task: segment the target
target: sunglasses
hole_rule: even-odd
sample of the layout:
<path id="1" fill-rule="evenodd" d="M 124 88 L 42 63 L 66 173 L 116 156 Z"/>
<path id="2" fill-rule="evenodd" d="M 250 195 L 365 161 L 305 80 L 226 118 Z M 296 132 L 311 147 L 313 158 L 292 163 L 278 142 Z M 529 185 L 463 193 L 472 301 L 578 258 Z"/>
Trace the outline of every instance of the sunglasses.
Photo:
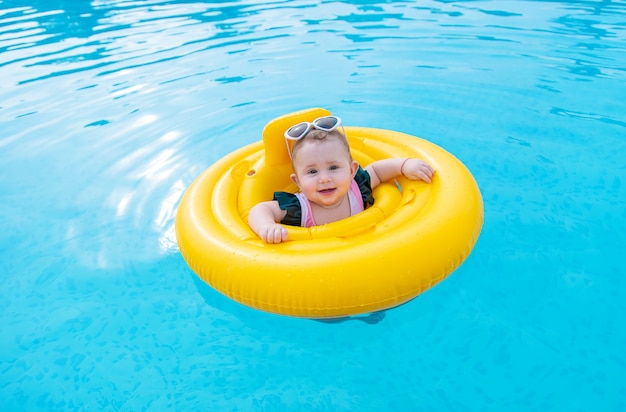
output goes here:
<path id="1" fill-rule="evenodd" d="M 337 116 L 326 116 L 315 119 L 313 122 L 301 122 L 289 128 L 284 134 L 285 140 L 286 138 L 287 147 L 290 157 L 292 156 L 289 141 L 298 141 L 308 134 L 311 129 L 315 129 L 327 132 L 331 132 L 342 126 L 341 118 Z"/>

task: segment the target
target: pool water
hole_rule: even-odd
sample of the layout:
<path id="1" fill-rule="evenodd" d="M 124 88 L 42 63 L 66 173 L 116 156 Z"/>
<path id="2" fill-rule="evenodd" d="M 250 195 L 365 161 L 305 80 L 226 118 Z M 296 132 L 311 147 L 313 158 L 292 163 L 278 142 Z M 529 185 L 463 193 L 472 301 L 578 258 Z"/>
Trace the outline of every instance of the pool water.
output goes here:
<path id="1" fill-rule="evenodd" d="M 372 411 L 509 410 L 618 411 L 626 409 L 626 329 L 620 319 L 626 309 L 623 250 L 626 245 L 626 25 L 626 3 L 606 1 L 274 1 L 216 2 L 97 0 L 89 2 L 2 0 L 0 4 L 0 279 L 0 409 L 7 411 L 193 411 Z M 327 108 L 350 125 L 391 129 L 426 138 L 457 156 L 474 174 L 485 200 L 485 225 L 470 258 L 446 280 L 406 305 L 387 311 L 380 322 L 350 321 L 332 324 L 268 314 L 242 306 L 214 291 L 189 269 L 179 252 L 174 233 L 174 218 L 182 193 L 197 176 L 220 157 L 260 138 L 264 124 L 281 114 L 316 106 Z"/>

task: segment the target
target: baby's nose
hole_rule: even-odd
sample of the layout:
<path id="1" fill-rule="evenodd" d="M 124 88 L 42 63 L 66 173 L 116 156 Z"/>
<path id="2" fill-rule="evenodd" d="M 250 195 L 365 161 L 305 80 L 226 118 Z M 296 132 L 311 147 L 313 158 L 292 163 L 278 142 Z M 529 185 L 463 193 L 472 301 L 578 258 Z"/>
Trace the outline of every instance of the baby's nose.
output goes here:
<path id="1" fill-rule="evenodd" d="M 319 181 L 322 182 L 327 182 L 331 180 L 330 176 L 331 175 L 325 172 L 323 172 L 319 174 Z"/>

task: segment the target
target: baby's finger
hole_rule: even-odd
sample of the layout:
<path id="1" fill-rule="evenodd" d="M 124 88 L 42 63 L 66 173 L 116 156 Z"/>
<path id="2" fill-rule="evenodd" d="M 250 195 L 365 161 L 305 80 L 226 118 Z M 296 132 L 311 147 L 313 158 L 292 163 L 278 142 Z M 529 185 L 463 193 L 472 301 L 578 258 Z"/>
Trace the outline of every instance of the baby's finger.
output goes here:
<path id="1" fill-rule="evenodd" d="M 434 176 L 435 172 L 434 168 L 428 164 L 426 164 L 425 167 L 424 172 L 431 180 L 433 176 Z"/>
<path id="2" fill-rule="evenodd" d="M 287 230 L 280 226 L 278 226 L 271 229 L 270 235 L 271 241 L 268 243 L 280 243 L 285 240 L 286 240 L 287 234 Z"/>
<path id="3" fill-rule="evenodd" d="M 286 239 L 287 232 L 285 228 L 281 227 L 280 227 L 275 230 L 275 243 L 280 243 Z"/>
<path id="4" fill-rule="evenodd" d="M 271 243 L 269 244 L 275 243 L 275 232 L 272 226 L 266 227 L 262 229 L 261 234 L 261 238 L 267 243 Z"/>
<path id="5" fill-rule="evenodd" d="M 268 243 L 278 243 L 280 240 L 280 238 L 276 236 L 277 232 L 274 228 L 270 228 L 272 229 L 268 229 Z"/>

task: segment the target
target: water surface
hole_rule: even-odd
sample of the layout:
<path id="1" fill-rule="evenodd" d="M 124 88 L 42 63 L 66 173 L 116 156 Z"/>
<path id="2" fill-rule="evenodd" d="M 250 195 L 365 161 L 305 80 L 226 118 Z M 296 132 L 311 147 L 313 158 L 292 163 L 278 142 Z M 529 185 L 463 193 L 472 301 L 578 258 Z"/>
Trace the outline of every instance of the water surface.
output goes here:
<path id="1" fill-rule="evenodd" d="M 626 4 L 607 1 L 280 1 L 266 2 L 106 1 L 76 2 L 4 0 L 0 2 L 0 263 L 0 322 L 5 338 L 0 341 L 0 407 L 12 411 L 88 410 L 369 411 L 396 410 L 623 410 L 626 406 L 626 334 L 618 318 L 626 308 L 622 250 L 626 242 L 625 93 Z M 227 153 L 259 139 L 265 123 L 282 114 L 315 106 L 325 107 L 352 125 L 392 129 L 426 138 L 450 151 L 468 166 L 479 184 L 485 201 L 485 226 L 471 257 L 447 279 L 407 305 L 388 311 L 382 321 L 373 325 L 358 321 L 330 324 L 260 313 L 225 298 L 198 279 L 181 258 L 174 235 L 174 215 L 183 192 L 201 172 Z"/>

